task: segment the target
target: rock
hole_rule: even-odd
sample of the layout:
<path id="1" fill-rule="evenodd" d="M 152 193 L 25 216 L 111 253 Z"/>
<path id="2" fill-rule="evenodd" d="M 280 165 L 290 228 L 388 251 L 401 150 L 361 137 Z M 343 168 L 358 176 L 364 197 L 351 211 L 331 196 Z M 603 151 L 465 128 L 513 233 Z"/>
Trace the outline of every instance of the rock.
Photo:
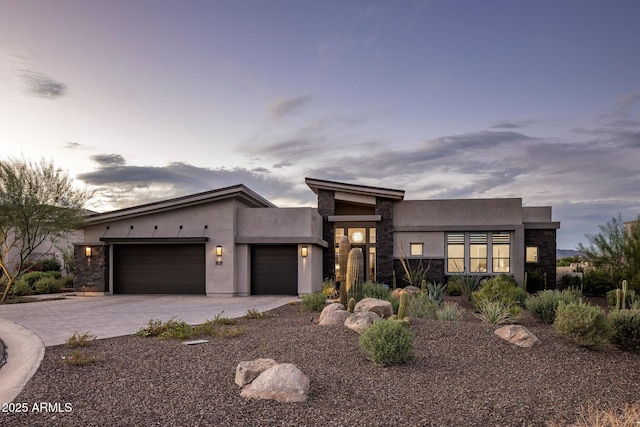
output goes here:
<path id="1" fill-rule="evenodd" d="M 524 348 L 529 348 L 542 343 L 537 337 L 524 327 L 520 325 L 509 325 L 500 328 L 495 331 L 495 334 L 511 343 Z"/>
<path id="2" fill-rule="evenodd" d="M 278 364 L 272 359 L 260 358 L 252 361 L 242 361 L 237 365 L 235 377 L 235 383 L 241 387 L 252 382 L 257 377 L 264 371 Z"/>
<path id="3" fill-rule="evenodd" d="M 321 325 L 326 326 L 343 325 L 345 320 L 352 314 L 345 310 L 336 309 L 338 310 L 332 311 L 325 315 L 319 323 Z"/>
<path id="4" fill-rule="evenodd" d="M 373 312 L 382 318 L 390 317 L 393 313 L 392 304 L 388 301 L 379 299 L 371 298 L 364 298 L 356 304 L 354 309 L 354 313 L 359 312 Z"/>
<path id="5" fill-rule="evenodd" d="M 373 312 L 359 312 L 353 314 L 346 319 L 344 323 L 344 326 L 360 334 L 366 329 L 372 325 L 376 320 L 380 320 L 380 316 Z"/>
<path id="6" fill-rule="evenodd" d="M 255 380 L 243 388 L 241 395 L 246 398 L 272 399 L 281 402 L 303 402 L 307 400 L 310 381 L 308 377 L 293 364 L 281 364 L 270 368 L 261 373 Z"/>
<path id="7" fill-rule="evenodd" d="M 323 310 L 320 315 L 319 319 L 320 323 L 328 314 L 337 310 L 345 310 L 345 306 L 339 303 L 333 303 L 328 305 L 323 309 Z"/>
<path id="8" fill-rule="evenodd" d="M 392 293 L 392 295 L 399 298 L 400 294 L 405 293 L 409 293 L 409 295 L 413 297 L 414 295 L 415 297 L 418 292 L 421 292 L 421 289 L 414 286 L 407 286 L 403 288 L 396 288 Z"/>

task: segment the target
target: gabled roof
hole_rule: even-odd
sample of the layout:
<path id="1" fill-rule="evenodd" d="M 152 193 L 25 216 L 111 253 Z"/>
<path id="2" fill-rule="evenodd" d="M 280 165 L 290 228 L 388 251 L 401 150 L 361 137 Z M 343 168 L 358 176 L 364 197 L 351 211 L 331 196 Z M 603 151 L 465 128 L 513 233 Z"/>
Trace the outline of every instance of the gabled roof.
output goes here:
<path id="1" fill-rule="evenodd" d="M 312 178 L 305 178 L 305 182 L 316 195 L 319 190 L 325 190 L 370 196 L 399 200 L 403 200 L 405 191 L 401 190 L 351 184 Z"/>
<path id="2" fill-rule="evenodd" d="M 276 207 L 275 205 L 242 184 L 223 188 L 161 201 L 151 203 L 102 213 L 87 215 L 85 219 L 85 224 L 92 224 L 141 216 L 209 203 L 231 198 L 235 199 L 250 207 Z"/>

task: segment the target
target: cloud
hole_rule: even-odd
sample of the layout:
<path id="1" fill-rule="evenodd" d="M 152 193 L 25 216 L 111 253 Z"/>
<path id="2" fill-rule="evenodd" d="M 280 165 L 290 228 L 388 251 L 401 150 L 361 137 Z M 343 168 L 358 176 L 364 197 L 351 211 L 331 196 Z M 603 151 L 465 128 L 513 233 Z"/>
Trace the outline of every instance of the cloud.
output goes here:
<path id="1" fill-rule="evenodd" d="M 75 142 L 70 141 L 65 144 L 64 143 L 64 148 L 72 150 L 84 148 L 84 145 L 76 142 Z"/>
<path id="2" fill-rule="evenodd" d="M 92 160 L 98 163 L 102 166 L 124 166 L 126 162 L 125 161 L 124 157 L 118 154 L 99 154 L 91 156 Z"/>
<path id="3" fill-rule="evenodd" d="M 278 102 L 270 107 L 269 115 L 272 120 L 282 120 L 300 114 L 300 113 L 304 106 L 308 104 L 312 99 L 310 95 L 303 95 Z"/>
<path id="4" fill-rule="evenodd" d="M 489 127 L 495 129 L 518 129 L 525 128 L 529 126 L 537 123 L 537 120 L 531 119 L 524 120 L 509 120 L 501 121 Z"/>
<path id="5" fill-rule="evenodd" d="M 41 97 L 52 99 L 54 99 L 65 95 L 67 91 L 67 87 L 64 83 L 58 82 L 40 72 L 27 70 L 21 70 L 20 75 L 22 80 L 27 86 L 27 91 L 32 94 Z"/>

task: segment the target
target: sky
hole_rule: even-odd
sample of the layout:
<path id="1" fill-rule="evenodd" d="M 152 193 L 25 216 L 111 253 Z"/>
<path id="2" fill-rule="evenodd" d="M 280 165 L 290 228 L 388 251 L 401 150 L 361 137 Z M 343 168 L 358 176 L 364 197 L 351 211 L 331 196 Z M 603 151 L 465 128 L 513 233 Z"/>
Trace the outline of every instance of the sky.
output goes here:
<path id="1" fill-rule="evenodd" d="M 630 221 L 640 215 L 640 0 L 426 0 L 422 1 L 276 0 L 102 0 L 0 0 L 0 155 L 2 159 L 52 160 L 82 187 L 95 191 L 88 207 L 101 212 L 243 183 L 280 207 L 315 206 L 316 197 L 304 183 L 306 177 L 405 190 L 405 199 L 521 197 L 525 206 L 553 206 L 553 220 L 562 222 L 557 235 L 557 248 L 572 249 L 614 216 Z"/>

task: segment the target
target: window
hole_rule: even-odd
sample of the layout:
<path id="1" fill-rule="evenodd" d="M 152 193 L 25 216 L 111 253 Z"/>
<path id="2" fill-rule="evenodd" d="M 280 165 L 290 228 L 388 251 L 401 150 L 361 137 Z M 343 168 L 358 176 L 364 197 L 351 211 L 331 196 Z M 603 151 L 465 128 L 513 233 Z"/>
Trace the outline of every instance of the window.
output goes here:
<path id="1" fill-rule="evenodd" d="M 506 273 L 510 272 L 510 234 L 507 232 L 494 232 L 492 235 L 492 243 L 493 265 L 493 272 L 498 273 Z"/>
<path id="2" fill-rule="evenodd" d="M 487 272 L 487 233 L 470 233 L 470 272 Z"/>
<path id="3" fill-rule="evenodd" d="M 531 263 L 537 263 L 538 261 L 538 247 L 529 246 L 527 247 L 526 248 L 526 262 Z"/>
<path id="4" fill-rule="evenodd" d="M 423 254 L 423 244 L 421 243 L 410 243 L 410 256 L 422 256 Z"/>
<path id="5" fill-rule="evenodd" d="M 447 233 L 447 273 L 460 273 L 465 271 L 465 246 L 464 233 Z"/>

